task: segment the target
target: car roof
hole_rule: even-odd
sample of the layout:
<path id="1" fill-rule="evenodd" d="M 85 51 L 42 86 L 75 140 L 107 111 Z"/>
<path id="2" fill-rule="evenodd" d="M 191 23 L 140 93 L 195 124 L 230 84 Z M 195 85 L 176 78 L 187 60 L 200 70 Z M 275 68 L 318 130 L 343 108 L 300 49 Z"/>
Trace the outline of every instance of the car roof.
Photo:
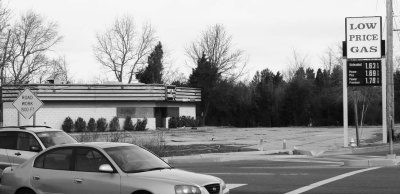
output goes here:
<path id="1" fill-rule="evenodd" d="M 63 131 L 59 129 L 55 129 L 47 126 L 5 126 L 0 128 L 0 131 L 4 130 L 5 131 L 25 131 L 40 132 L 44 132 L 59 131 Z"/>
<path id="2" fill-rule="evenodd" d="M 118 142 L 83 142 L 85 143 L 80 143 L 83 144 L 89 145 L 102 148 L 118 147 L 123 146 L 131 146 L 135 144 L 124 143 Z"/>
<path id="3" fill-rule="evenodd" d="M 65 144 L 57 146 L 54 147 L 60 147 L 77 146 L 90 147 L 105 148 L 117 147 L 124 146 L 136 146 L 136 145 L 128 143 L 114 142 L 83 142 L 81 143 Z"/>

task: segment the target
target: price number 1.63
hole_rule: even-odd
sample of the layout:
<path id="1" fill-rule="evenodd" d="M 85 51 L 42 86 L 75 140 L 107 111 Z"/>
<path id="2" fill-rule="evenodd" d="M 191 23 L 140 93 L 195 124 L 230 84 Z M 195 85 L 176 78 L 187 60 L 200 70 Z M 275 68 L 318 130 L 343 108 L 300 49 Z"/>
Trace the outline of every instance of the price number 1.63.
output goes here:
<path id="1" fill-rule="evenodd" d="M 365 63 L 366 70 L 367 69 L 380 69 L 379 64 L 380 63 L 370 62 L 369 63 Z"/>

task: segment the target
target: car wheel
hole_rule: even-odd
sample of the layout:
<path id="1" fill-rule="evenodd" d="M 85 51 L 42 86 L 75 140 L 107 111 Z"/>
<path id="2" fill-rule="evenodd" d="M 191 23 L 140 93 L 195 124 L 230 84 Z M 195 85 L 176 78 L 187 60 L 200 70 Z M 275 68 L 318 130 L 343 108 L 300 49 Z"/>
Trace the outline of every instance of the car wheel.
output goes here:
<path id="1" fill-rule="evenodd" d="M 141 191 L 137 192 L 132 193 L 134 194 L 152 194 L 152 193 L 145 191 Z"/>
<path id="2" fill-rule="evenodd" d="M 23 189 L 19 191 L 18 194 L 37 194 L 35 192 L 29 189 Z"/>

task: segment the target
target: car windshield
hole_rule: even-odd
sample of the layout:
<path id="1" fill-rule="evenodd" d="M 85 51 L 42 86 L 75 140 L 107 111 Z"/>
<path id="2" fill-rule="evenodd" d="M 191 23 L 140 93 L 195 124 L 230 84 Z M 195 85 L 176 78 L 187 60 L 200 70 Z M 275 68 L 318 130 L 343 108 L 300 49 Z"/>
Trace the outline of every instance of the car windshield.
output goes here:
<path id="1" fill-rule="evenodd" d="M 119 147 L 106 148 L 104 149 L 111 158 L 112 158 L 122 171 L 129 173 L 141 172 L 153 170 L 170 169 L 171 167 L 162 160 L 150 152 L 138 146 L 123 146 Z"/>
<path id="2" fill-rule="evenodd" d="M 52 131 L 50 132 L 38 132 L 36 133 L 39 138 L 46 148 L 48 148 L 55 145 L 67 144 L 74 143 L 78 143 L 77 141 L 66 133 L 61 131 Z"/>

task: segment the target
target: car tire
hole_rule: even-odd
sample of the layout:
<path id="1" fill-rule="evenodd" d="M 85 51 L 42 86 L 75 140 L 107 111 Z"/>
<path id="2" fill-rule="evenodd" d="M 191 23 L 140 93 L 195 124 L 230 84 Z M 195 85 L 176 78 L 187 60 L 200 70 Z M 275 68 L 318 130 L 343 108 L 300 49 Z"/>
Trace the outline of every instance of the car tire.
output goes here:
<path id="1" fill-rule="evenodd" d="M 133 193 L 135 194 L 152 194 L 152 193 L 145 191 L 140 191 L 138 192 Z"/>
<path id="2" fill-rule="evenodd" d="M 30 189 L 23 189 L 19 191 L 18 194 L 37 194 L 35 192 Z"/>

